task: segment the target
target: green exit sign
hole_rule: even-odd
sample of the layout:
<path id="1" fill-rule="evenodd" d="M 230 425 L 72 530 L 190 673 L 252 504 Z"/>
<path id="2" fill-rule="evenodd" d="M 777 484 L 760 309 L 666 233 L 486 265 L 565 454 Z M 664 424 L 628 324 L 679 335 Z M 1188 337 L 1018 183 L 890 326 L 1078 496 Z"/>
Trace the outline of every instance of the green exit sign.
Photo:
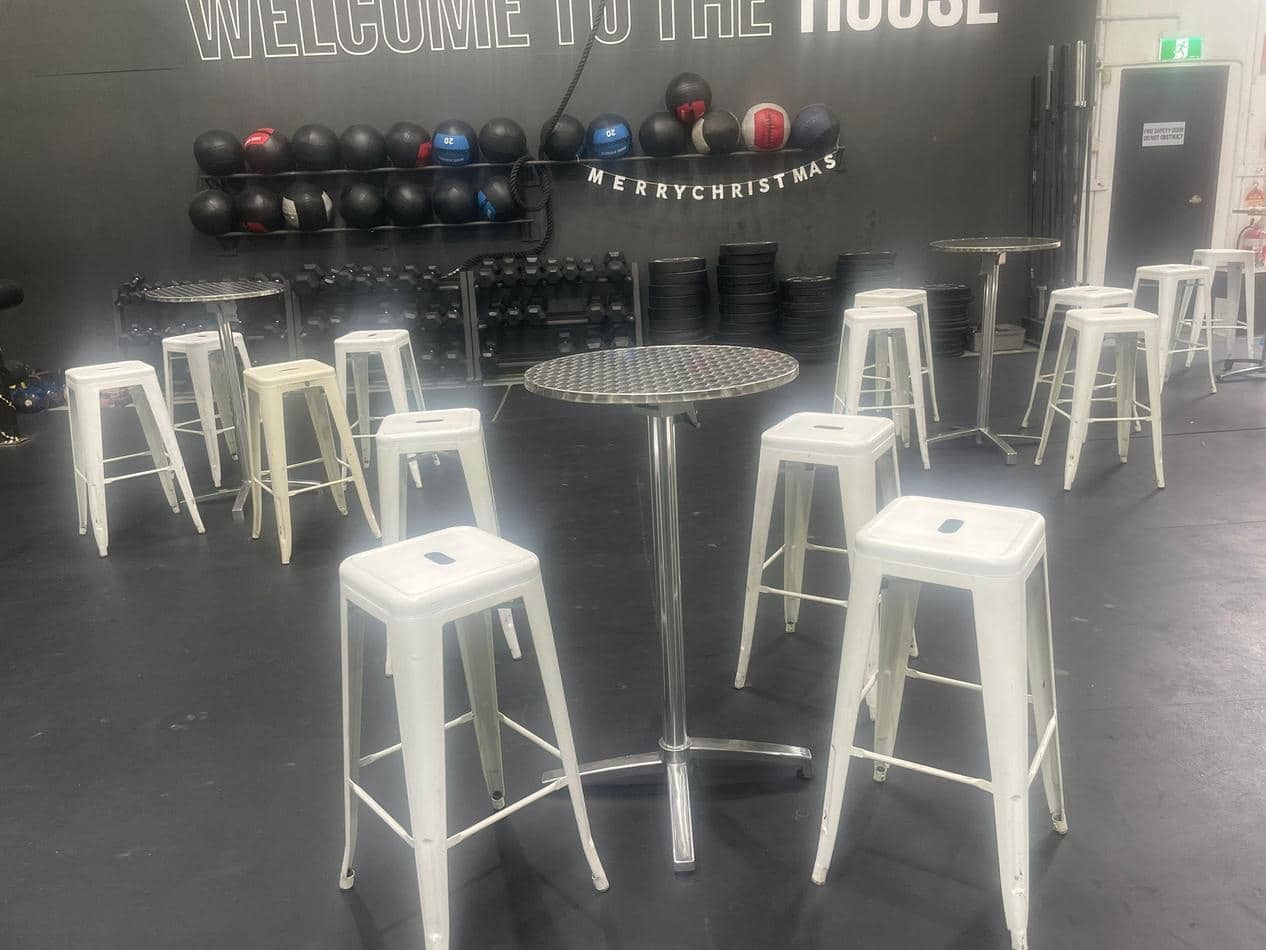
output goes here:
<path id="1" fill-rule="evenodd" d="M 1166 61 L 1198 60 L 1203 58 L 1203 38 L 1197 36 L 1163 37 L 1160 42 L 1160 61 Z"/>

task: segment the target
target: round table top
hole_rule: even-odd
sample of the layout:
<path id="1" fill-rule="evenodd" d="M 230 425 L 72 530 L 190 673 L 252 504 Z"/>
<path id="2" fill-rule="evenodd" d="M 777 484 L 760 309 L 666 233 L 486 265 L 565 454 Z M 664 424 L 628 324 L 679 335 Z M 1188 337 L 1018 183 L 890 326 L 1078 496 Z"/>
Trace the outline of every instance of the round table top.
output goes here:
<path id="1" fill-rule="evenodd" d="M 258 298 L 281 294 L 285 289 L 283 284 L 273 281 L 247 280 L 228 280 L 224 281 L 204 281 L 179 283 L 161 287 L 148 288 L 141 293 L 148 301 L 169 303 L 205 303 Z"/>
<path id="2" fill-rule="evenodd" d="M 799 364 L 793 357 L 766 349 L 716 345 L 676 345 L 600 350 L 556 358 L 530 368 L 525 375 L 525 389 L 536 394 L 566 401 L 594 404 L 669 405 L 737 397 L 773 389 L 792 382 L 799 374 Z"/>
<path id="3" fill-rule="evenodd" d="M 1062 245 L 1061 239 L 1042 237 L 1027 237 L 1011 236 L 999 237 L 987 236 L 976 238 L 959 238 L 935 241 L 930 244 L 935 249 L 949 253 L 1019 253 L 1057 249 Z"/>

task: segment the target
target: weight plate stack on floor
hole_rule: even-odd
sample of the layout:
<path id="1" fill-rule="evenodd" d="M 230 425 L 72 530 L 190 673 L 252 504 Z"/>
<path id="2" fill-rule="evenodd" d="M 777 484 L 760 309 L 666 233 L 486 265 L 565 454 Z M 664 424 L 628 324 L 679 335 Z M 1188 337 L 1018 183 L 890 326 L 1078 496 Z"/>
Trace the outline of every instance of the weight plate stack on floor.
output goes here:
<path id="1" fill-rule="evenodd" d="M 779 327 L 779 348 L 802 361 L 813 362 L 827 361 L 835 357 L 838 350 L 843 310 L 838 306 L 836 280 L 826 276 L 787 277 L 782 283 L 781 321 Z"/>
<path id="2" fill-rule="evenodd" d="M 706 260 L 699 256 L 656 260 L 649 262 L 648 308 L 647 312 L 650 343 L 662 345 L 700 342 L 708 338 L 707 318 L 710 295 Z"/>
<path id="3" fill-rule="evenodd" d="M 928 296 L 933 354 L 940 356 L 959 356 L 964 352 L 971 337 L 970 308 L 974 294 L 968 285 L 953 283 L 936 283 L 923 285 Z"/>
<path id="4" fill-rule="evenodd" d="M 720 317 L 717 337 L 719 342 L 735 345 L 762 347 L 774 345 L 780 309 L 775 264 L 778 246 L 775 242 L 747 242 L 721 245 L 718 257 L 717 277 Z"/>
<path id="5" fill-rule="evenodd" d="M 835 274 L 841 310 L 853 307 L 855 297 L 859 292 L 897 286 L 895 252 L 859 252 L 840 254 L 837 259 Z"/>

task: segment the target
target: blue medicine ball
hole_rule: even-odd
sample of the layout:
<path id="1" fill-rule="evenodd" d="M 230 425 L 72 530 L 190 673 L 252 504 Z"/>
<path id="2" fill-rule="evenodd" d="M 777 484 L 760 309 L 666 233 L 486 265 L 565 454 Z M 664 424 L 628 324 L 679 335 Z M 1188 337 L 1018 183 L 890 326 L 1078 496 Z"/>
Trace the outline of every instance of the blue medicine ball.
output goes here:
<path id="1" fill-rule="evenodd" d="M 603 114 L 589 124 L 587 136 L 587 152 L 592 157 L 605 159 L 622 157 L 631 153 L 633 137 L 631 128 L 627 120 L 617 114 Z"/>
<path id="2" fill-rule="evenodd" d="M 472 126 L 460 120 L 445 120 L 436 127 L 432 139 L 432 158 L 437 164 L 453 166 L 472 164 L 478 160 L 477 135 Z"/>

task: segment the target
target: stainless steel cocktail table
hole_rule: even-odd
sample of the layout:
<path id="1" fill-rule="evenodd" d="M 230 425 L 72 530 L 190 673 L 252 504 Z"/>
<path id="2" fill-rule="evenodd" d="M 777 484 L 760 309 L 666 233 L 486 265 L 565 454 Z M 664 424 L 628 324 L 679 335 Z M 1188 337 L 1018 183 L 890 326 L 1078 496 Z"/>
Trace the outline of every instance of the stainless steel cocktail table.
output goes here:
<path id="1" fill-rule="evenodd" d="M 978 382 L 976 425 L 940 434 L 927 440 L 929 444 L 974 435 L 978 445 L 986 438 L 1004 452 L 1007 464 L 1016 464 L 1016 451 L 1005 439 L 1037 439 L 1031 436 L 1009 435 L 1004 438 L 993 432 L 990 425 L 990 406 L 1000 265 L 1006 262 L 1007 253 L 1024 253 L 1058 249 L 1062 243 L 1059 239 L 1039 237 L 981 237 L 943 240 L 932 242 L 933 249 L 948 253 L 967 253 L 981 255 L 984 281 L 984 295 L 982 301 L 982 338 Z"/>
<path id="2" fill-rule="evenodd" d="M 682 345 L 587 352 L 552 360 L 529 369 L 524 380 L 527 391 L 570 402 L 633 406 L 647 416 L 653 503 L 652 507 L 658 622 L 663 658 L 663 733 L 657 750 L 583 764 L 582 775 L 592 776 L 663 767 L 666 774 L 672 833 L 673 862 L 675 871 L 691 871 L 695 862 L 687 765 L 695 753 L 742 759 L 751 757 L 796 765 L 807 777 L 813 761 L 809 748 L 733 739 L 698 738 L 687 733 L 686 692 L 679 539 L 675 426 L 684 418 L 694 421 L 694 403 L 758 393 L 785 385 L 796 378 L 800 368 L 793 357 L 762 349 L 726 346 Z"/>
<path id="3" fill-rule="evenodd" d="M 287 285 L 274 281 L 244 280 L 181 283 L 146 289 L 142 296 L 154 302 L 176 304 L 203 304 L 215 316 L 221 341 L 222 355 L 227 364 L 233 423 L 239 448 L 240 488 L 212 492 L 196 499 L 200 501 L 234 494 L 233 514 L 240 517 L 249 496 L 248 455 L 248 431 L 242 387 L 242 368 L 232 338 L 232 323 L 237 317 L 236 301 L 286 294 Z M 287 299 L 287 313 L 289 317 L 289 303 Z"/>

